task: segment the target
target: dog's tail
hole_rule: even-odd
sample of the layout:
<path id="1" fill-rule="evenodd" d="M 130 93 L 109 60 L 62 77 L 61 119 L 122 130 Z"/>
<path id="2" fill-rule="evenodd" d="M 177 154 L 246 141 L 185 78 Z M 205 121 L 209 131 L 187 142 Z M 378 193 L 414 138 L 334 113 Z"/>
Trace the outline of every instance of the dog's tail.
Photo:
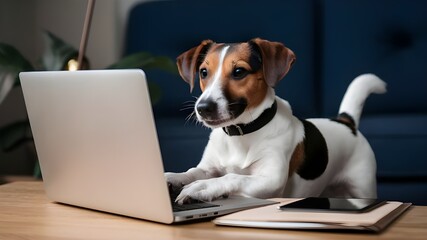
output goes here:
<path id="1" fill-rule="evenodd" d="M 339 111 L 338 120 L 345 122 L 352 125 L 353 129 L 358 129 L 360 117 L 362 112 L 365 101 L 371 93 L 382 94 L 386 92 L 386 83 L 379 78 L 373 74 L 362 74 L 354 79 L 349 86 L 344 96 L 340 106 Z"/>

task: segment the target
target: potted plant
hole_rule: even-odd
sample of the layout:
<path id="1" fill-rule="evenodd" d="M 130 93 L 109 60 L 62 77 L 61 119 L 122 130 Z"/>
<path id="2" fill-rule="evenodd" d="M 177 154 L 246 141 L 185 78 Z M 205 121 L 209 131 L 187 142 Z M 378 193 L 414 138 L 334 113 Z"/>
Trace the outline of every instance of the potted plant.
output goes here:
<path id="1" fill-rule="evenodd" d="M 23 71 L 44 70 L 51 71 L 55 71 L 68 69 L 70 62 L 77 59 L 78 51 L 70 45 L 46 30 L 44 37 L 46 47 L 41 59 L 39 66 L 34 66 L 14 47 L 8 44 L 0 43 L 0 104 L 2 104 L 10 91 L 16 87 L 20 87 L 20 83 L 18 74 Z M 139 52 L 125 57 L 106 68 L 111 69 L 141 68 L 145 70 L 152 69 L 164 70 L 173 74 L 177 74 L 176 66 L 170 58 L 163 56 L 155 56 L 146 52 Z M 0 149 L 6 152 L 11 151 L 24 144 L 33 141 L 30 130 L 28 118 L 26 118 L 6 125 L 0 128 Z M 159 100 L 161 91 L 158 86 L 148 81 L 149 90 L 152 102 L 155 103 Z M 34 171 L 34 177 L 41 177 L 39 166 L 37 161 Z M 86 68 L 90 67 L 85 57 Z"/>

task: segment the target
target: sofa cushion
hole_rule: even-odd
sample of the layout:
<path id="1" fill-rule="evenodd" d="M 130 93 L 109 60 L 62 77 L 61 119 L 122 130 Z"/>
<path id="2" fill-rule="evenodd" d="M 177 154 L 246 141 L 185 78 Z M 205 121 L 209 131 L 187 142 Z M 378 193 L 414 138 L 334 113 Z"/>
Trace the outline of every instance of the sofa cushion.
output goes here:
<path id="1" fill-rule="evenodd" d="M 360 124 L 360 130 L 368 140 L 376 155 L 377 163 L 377 174 L 380 180 L 388 181 L 393 178 L 398 179 L 408 179 L 423 178 L 427 181 L 427 161 L 424 161 L 427 144 L 427 115 L 417 114 L 405 115 L 380 115 L 370 116 L 363 118 Z"/>
<path id="2" fill-rule="evenodd" d="M 382 199 L 390 200 L 391 201 L 396 200 L 394 201 L 410 202 L 415 205 L 422 205 L 427 206 L 427 186 L 426 182 L 419 181 L 415 182 L 408 182 L 404 180 L 397 180 L 397 181 L 380 183 L 378 185 L 378 195 Z"/>

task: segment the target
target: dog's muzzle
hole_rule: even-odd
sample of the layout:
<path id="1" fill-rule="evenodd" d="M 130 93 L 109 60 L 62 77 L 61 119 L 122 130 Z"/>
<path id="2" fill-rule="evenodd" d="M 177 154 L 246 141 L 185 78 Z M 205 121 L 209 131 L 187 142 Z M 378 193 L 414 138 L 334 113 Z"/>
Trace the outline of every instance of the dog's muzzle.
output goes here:
<path id="1" fill-rule="evenodd" d="M 213 100 L 209 98 L 208 99 L 204 99 L 198 102 L 195 109 L 197 113 L 199 120 L 212 127 L 216 127 L 222 124 L 232 120 L 236 118 L 243 113 L 247 105 L 245 100 L 240 100 L 229 103 L 224 106 L 220 106 L 217 101 Z"/>
<path id="2" fill-rule="evenodd" d="M 218 107 L 217 103 L 211 100 L 204 100 L 206 101 L 201 101 L 197 104 L 196 109 L 197 113 L 204 119 L 218 119 Z"/>

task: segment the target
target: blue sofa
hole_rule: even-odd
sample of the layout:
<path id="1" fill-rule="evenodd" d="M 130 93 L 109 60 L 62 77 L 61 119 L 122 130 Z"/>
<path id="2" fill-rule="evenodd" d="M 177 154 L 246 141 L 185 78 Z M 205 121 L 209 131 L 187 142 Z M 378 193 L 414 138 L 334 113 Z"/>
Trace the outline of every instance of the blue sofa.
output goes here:
<path id="1" fill-rule="evenodd" d="M 198 44 L 204 39 L 211 39 L 217 42 L 241 42 L 256 37 L 282 42 L 296 53 L 297 60 L 290 72 L 276 88 L 277 94 L 290 102 L 296 116 L 303 118 L 312 117 L 334 117 L 347 87 L 353 78 L 362 73 L 375 73 L 388 83 L 388 93 L 384 95 L 371 95 L 365 105 L 360 128 L 371 144 L 377 157 L 378 192 L 380 198 L 404 201 L 427 205 L 427 13 L 427 0 L 386 0 L 382 1 L 360 0 L 265 0 L 261 1 L 235 0 L 200 1 L 196 0 L 176 1 L 160 1 L 144 3 L 134 6 L 129 15 L 126 42 L 125 54 L 142 51 L 168 56 L 174 59 L 181 53 Z M 198 163 L 208 140 L 209 130 L 185 118 L 192 112 L 186 107 L 194 102 L 193 96 L 199 96 L 199 90 L 189 93 L 189 86 L 177 76 L 155 70 L 146 72 L 149 80 L 158 84 L 162 90 L 161 100 L 153 107 L 166 171 L 184 171 Z"/>

